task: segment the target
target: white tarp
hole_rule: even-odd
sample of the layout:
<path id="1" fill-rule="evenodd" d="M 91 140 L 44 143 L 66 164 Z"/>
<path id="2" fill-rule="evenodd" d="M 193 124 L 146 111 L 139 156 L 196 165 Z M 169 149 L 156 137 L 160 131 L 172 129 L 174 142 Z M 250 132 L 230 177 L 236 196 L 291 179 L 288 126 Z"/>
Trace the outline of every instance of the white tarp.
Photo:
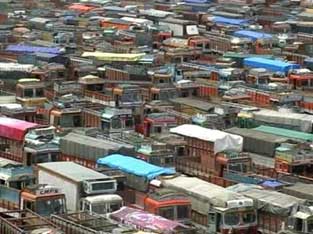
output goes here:
<path id="1" fill-rule="evenodd" d="M 259 111 L 253 112 L 254 118 L 255 120 L 279 125 L 284 124 L 282 125 L 287 125 L 298 128 L 300 130 L 304 132 L 311 132 L 312 130 L 313 117 L 312 115 L 293 113 L 285 113 L 277 111 L 269 110 L 261 110 Z"/>
<path id="2" fill-rule="evenodd" d="M 35 69 L 35 66 L 30 64 L 26 64 L 10 63 L 0 63 L 0 72 L 2 71 L 6 72 L 11 71 L 28 72 L 30 72 Z"/>
<path id="3" fill-rule="evenodd" d="M 187 124 L 172 128 L 171 128 L 169 132 L 187 137 L 195 138 L 206 141 L 214 143 L 214 154 L 228 150 L 241 152 L 242 151 L 243 139 L 241 136 L 236 135 L 227 133 L 222 131 L 210 129 L 195 125 Z"/>

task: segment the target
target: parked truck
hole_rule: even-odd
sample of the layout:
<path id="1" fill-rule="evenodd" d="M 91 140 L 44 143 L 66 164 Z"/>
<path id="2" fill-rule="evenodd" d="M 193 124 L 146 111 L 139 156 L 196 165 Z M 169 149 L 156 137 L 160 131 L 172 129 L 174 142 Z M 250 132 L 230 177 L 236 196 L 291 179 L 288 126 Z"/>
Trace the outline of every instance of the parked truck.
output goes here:
<path id="1" fill-rule="evenodd" d="M 191 199 L 192 205 L 192 218 L 195 223 L 203 233 L 218 234 L 238 233 L 253 234 L 257 234 L 257 215 L 253 200 L 235 192 L 233 192 L 222 187 L 194 177 L 189 177 L 182 175 L 171 178 L 165 178 L 161 179 L 161 186 L 181 192 L 187 195 Z"/>
<path id="2" fill-rule="evenodd" d="M 0 206 L 2 211 L 9 210 L 15 210 L 19 209 L 21 210 L 28 209 L 33 211 L 42 216 L 49 216 L 52 214 L 61 214 L 66 213 L 66 202 L 64 194 L 60 193 L 58 188 L 46 185 L 34 185 L 26 187 L 21 190 L 19 190 L 2 185 L 0 185 Z"/>
<path id="3" fill-rule="evenodd" d="M 313 232 L 313 206 L 300 206 L 299 210 L 294 214 L 290 216 L 287 222 L 287 224 L 282 228 L 284 229 L 277 233 L 280 234 L 308 234 Z"/>
<path id="4" fill-rule="evenodd" d="M 246 197 L 253 199 L 257 205 L 258 219 L 258 233 L 263 234 L 267 234 L 278 233 L 281 231 L 286 229 L 288 221 L 291 221 L 289 229 L 294 231 L 298 229 L 298 227 L 291 227 L 293 222 L 301 220 L 296 220 L 298 217 L 305 221 L 308 216 L 308 214 L 298 213 L 300 206 L 305 205 L 305 200 L 292 196 L 281 193 L 276 191 L 266 190 L 259 186 L 256 185 L 239 184 L 226 188 L 230 191 L 234 191 L 239 193 Z M 301 234 L 308 233 L 310 232 L 294 232 Z M 299 226 L 302 223 L 298 223 Z"/>
<path id="5" fill-rule="evenodd" d="M 185 195 L 174 190 L 159 188 L 152 185 L 153 178 L 155 178 L 159 175 L 166 175 L 175 173 L 175 171 L 170 168 L 164 168 L 150 164 L 144 161 L 132 157 L 128 157 L 123 155 L 114 154 L 100 159 L 97 162 L 99 167 L 98 170 L 105 174 L 112 175 L 119 181 L 117 193 L 123 197 L 125 205 L 152 213 L 152 214 L 159 215 L 165 218 L 172 220 L 186 223 L 190 223 L 191 205 L 190 199 Z"/>
<path id="6" fill-rule="evenodd" d="M 84 198 L 97 195 L 106 194 L 112 194 L 116 192 L 117 186 L 116 180 L 102 174 L 91 169 L 84 167 L 72 162 L 52 162 L 50 163 L 44 163 L 38 164 L 38 179 L 39 183 L 44 183 L 53 185 L 58 186 L 65 195 L 67 199 L 67 210 L 75 212 L 81 209 L 81 204 Z"/>

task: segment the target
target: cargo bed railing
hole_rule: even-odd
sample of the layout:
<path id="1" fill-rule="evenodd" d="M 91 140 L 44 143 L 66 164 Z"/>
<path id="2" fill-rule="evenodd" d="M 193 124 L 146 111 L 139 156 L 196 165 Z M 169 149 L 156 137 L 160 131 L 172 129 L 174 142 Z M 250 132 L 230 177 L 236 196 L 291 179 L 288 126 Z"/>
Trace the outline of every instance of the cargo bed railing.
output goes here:
<path id="1" fill-rule="evenodd" d="M 93 230 L 89 228 L 71 221 L 56 215 L 52 215 L 50 219 L 53 223 L 59 227 L 67 234 L 101 234 L 105 232 Z"/>
<path id="2" fill-rule="evenodd" d="M 215 175 L 214 171 L 210 170 L 206 166 L 201 164 L 200 162 L 196 162 L 184 157 L 184 159 L 180 159 L 176 160 L 176 167 L 175 167 L 177 171 L 191 176 L 195 176 L 206 181 L 210 182 L 223 187 L 227 187 L 236 184 L 236 182 L 229 180 L 219 176 Z"/>

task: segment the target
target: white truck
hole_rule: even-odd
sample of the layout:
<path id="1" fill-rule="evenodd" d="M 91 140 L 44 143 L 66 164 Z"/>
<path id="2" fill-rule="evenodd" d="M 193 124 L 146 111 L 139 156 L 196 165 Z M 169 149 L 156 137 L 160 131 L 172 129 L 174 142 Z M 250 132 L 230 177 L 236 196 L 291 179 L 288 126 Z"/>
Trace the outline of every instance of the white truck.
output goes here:
<path id="1" fill-rule="evenodd" d="M 117 182 L 110 177 L 102 174 L 93 170 L 82 166 L 72 162 L 64 162 L 54 162 L 44 163 L 38 164 L 38 182 L 42 184 L 48 184 L 60 188 L 61 192 L 64 193 L 67 201 L 67 210 L 73 212 L 81 210 L 87 208 L 87 204 L 94 203 L 99 203 L 96 201 L 103 200 L 98 196 L 104 195 L 104 196 L 112 194 L 116 192 L 117 186 Z M 110 211 L 113 207 L 105 208 Z M 113 198 L 114 205 L 116 201 Z M 84 204 L 84 207 L 81 205 Z M 90 210 L 90 208 L 86 210 Z"/>
<path id="2" fill-rule="evenodd" d="M 185 20 L 178 19 L 172 18 L 166 18 L 160 20 L 159 25 L 168 27 L 172 32 L 172 35 L 175 37 L 186 37 L 195 36 L 199 35 L 199 31 L 197 26 L 195 23 Z"/>

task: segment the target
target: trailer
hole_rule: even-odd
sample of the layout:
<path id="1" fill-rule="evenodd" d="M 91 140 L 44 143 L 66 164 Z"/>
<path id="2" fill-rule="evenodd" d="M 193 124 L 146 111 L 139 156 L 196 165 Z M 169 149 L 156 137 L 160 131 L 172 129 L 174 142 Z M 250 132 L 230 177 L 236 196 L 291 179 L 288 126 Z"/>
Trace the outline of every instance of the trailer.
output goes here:
<path id="1" fill-rule="evenodd" d="M 48 184 L 59 187 L 60 189 L 65 195 L 67 199 L 67 210 L 73 212 L 77 211 L 81 209 L 81 199 L 91 196 L 105 194 L 110 194 L 115 193 L 117 186 L 116 180 L 115 180 L 108 176 L 106 176 L 91 169 L 84 167 L 72 162 L 52 162 L 50 163 L 44 163 L 38 164 L 38 179 L 39 183 Z"/>
<path id="2" fill-rule="evenodd" d="M 181 192 L 187 195 L 192 200 L 192 217 L 194 222 L 201 226 L 202 229 L 206 231 L 206 233 L 214 234 L 235 233 L 241 229 L 240 233 L 256 234 L 257 230 L 256 209 L 255 209 L 253 200 L 245 197 L 239 193 L 233 192 L 222 187 L 194 177 L 189 177 L 183 175 L 172 178 L 161 179 L 161 185 L 166 188 Z"/>
<path id="3" fill-rule="evenodd" d="M 47 219 L 29 210 L 15 210 L 17 211 L 12 211 L 0 212 L 0 233 L 5 234 L 40 234 L 44 233 L 63 234 L 68 234 L 61 230 L 54 224 Z"/>

